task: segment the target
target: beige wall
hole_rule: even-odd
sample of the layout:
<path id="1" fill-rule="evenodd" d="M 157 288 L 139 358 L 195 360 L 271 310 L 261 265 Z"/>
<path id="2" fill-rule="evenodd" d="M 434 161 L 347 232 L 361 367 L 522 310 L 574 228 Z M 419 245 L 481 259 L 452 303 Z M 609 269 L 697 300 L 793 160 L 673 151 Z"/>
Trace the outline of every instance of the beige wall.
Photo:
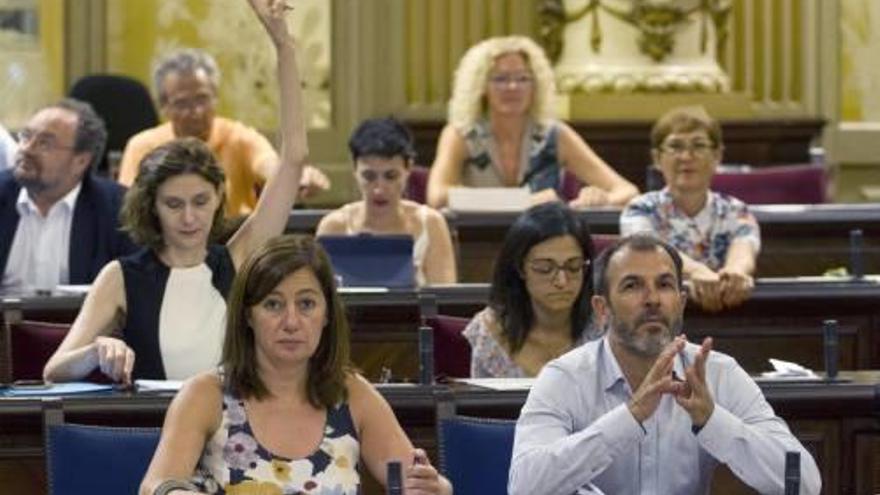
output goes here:
<path id="1" fill-rule="evenodd" d="M 335 191 L 317 201 L 325 205 L 354 197 L 345 143 L 349 131 L 361 118 L 392 113 L 407 118 L 444 118 L 452 74 L 461 54 L 471 43 L 488 36 L 512 33 L 535 34 L 538 29 L 537 0 L 298 0 L 302 7 L 292 17 L 307 52 L 300 57 L 313 92 L 311 144 L 314 160 L 334 177 Z M 880 4 L 874 0 L 734 0 L 730 47 L 720 58 L 733 77 L 735 91 L 749 96 L 760 113 L 769 116 L 808 115 L 825 117 L 829 123 L 824 140 L 831 163 L 838 164 L 839 200 L 858 200 L 880 183 L 880 134 L 877 98 L 880 77 L 875 60 L 880 38 Z M 221 102 L 221 111 L 263 129 L 274 128 L 275 106 L 269 50 L 241 0 L 38 0 L 43 9 L 41 48 L 49 58 L 51 97 L 56 97 L 75 78 L 88 72 L 115 71 L 133 75 L 147 82 L 150 59 L 170 47 L 185 44 L 215 48 L 226 75 L 228 90 Z M 9 48 L 0 43 L 0 61 L 8 63 Z M 783 30 L 775 27 L 781 18 L 793 19 Z M 770 19 L 766 28 L 750 19 Z M 0 119 L 9 119 L 0 106 Z"/>

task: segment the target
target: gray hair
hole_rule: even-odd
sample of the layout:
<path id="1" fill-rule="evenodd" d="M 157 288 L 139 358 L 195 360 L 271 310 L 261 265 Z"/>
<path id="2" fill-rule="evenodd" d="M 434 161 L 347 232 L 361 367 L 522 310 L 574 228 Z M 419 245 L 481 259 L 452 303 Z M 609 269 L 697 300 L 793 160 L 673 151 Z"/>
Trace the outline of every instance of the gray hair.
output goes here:
<path id="1" fill-rule="evenodd" d="M 220 72 L 216 60 L 209 54 L 199 49 L 186 48 L 167 54 L 153 63 L 152 74 L 153 88 L 160 107 L 166 103 L 166 97 L 162 89 L 162 84 L 167 75 L 172 73 L 183 74 L 194 74 L 200 69 L 204 71 L 215 91 L 219 88 L 220 78 Z"/>

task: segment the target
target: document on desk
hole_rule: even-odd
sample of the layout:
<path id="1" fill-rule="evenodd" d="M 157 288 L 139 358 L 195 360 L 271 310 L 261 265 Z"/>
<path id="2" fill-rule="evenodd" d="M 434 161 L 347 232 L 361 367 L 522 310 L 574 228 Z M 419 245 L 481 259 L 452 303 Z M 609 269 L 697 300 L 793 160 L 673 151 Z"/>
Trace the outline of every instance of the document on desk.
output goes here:
<path id="1" fill-rule="evenodd" d="M 456 378 L 455 382 L 465 383 L 495 390 L 529 390 L 535 381 L 535 378 Z"/>
<path id="2" fill-rule="evenodd" d="M 175 392 L 180 390 L 184 382 L 180 380 L 155 380 L 139 379 L 135 381 L 135 389 L 139 392 L 166 392 L 170 391 Z"/>
<path id="3" fill-rule="evenodd" d="M 0 392 L 4 397 L 33 397 L 48 396 L 71 395 L 104 392 L 108 392 L 114 390 L 113 384 L 102 384 L 86 382 L 70 382 L 53 384 L 41 387 L 18 387 L 12 386 Z"/>
<path id="4" fill-rule="evenodd" d="M 55 292 L 63 294 L 83 295 L 87 294 L 91 287 L 91 285 L 64 285 L 60 284 L 55 287 Z"/>
<path id="5" fill-rule="evenodd" d="M 774 369 L 773 371 L 763 372 L 760 376 L 755 378 L 756 382 L 813 382 L 823 380 L 815 372 L 796 363 L 771 358 L 769 360 Z"/>

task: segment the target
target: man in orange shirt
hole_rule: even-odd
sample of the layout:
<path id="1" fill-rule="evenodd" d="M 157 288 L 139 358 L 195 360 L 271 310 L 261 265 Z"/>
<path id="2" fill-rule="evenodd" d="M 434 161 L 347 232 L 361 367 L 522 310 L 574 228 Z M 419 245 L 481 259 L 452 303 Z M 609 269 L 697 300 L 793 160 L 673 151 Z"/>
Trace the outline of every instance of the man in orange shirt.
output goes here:
<path id="1" fill-rule="evenodd" d="M 207 143 L 224 169 L 226 176 L 226 215 L 231 217 L 250 213 L 256 204 L 258 189 L 278 165 L 278 156 L 274 148 L 262 134 L 240 122 L 214 115 L 219 79 L 219 71 L 213 57 L 203 52 L 192 49 L 185 49 L 171 54 L 162 59 L 154 66 L 153 81 L 160 109 L 169 121 L 154 128 L 145 130 L 132 137 L 126 145 L 120 167 L 119 182 L 127 186 L 133 183 L 139 170 L 141 160 L 148 152 L 162 144 L 179 137 L 198 137 Z M 316 167 L 308 166 L 303 171 L 300 186 L 304 197 L 329 188 L 329 179 Z"/>

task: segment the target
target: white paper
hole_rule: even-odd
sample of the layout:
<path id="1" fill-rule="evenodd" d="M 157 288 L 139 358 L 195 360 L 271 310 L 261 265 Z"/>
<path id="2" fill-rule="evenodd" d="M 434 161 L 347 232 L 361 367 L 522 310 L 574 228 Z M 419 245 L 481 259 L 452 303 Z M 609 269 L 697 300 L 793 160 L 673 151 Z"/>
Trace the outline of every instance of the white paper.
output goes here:
<path id="1" fill-rule="evenodd" d="M 456 381 L 495 390 L 529 390 L 535 381 L 535 378 L 458 378 Z"/>
<path id="2" fill-rule="evenodd" d="M 179 380 L 155 380 L 139 379 L 135 381 L 135 386 L 138 391 L 179 391 L 183 384 L 183 381 Z"/>
<path id="3" fill-rule="evenodd" d="M 788 379 L 801 380 L 805 379 L 810 380 L 814 379 L 819 381 L 820 377 L 811 370 L 793 362 L 770 358 L 769 360 L 775 371 L 770 371 L 762 373 L 761 377 L 771 379 Z"/>
<path id="4" fill-rule="evenodd" d="M 87 294 L 91 287 L 91 285 L 64 285 L 60 284 L 55 287 L 55 291 L 58 292 L 73 294 Z"/>

